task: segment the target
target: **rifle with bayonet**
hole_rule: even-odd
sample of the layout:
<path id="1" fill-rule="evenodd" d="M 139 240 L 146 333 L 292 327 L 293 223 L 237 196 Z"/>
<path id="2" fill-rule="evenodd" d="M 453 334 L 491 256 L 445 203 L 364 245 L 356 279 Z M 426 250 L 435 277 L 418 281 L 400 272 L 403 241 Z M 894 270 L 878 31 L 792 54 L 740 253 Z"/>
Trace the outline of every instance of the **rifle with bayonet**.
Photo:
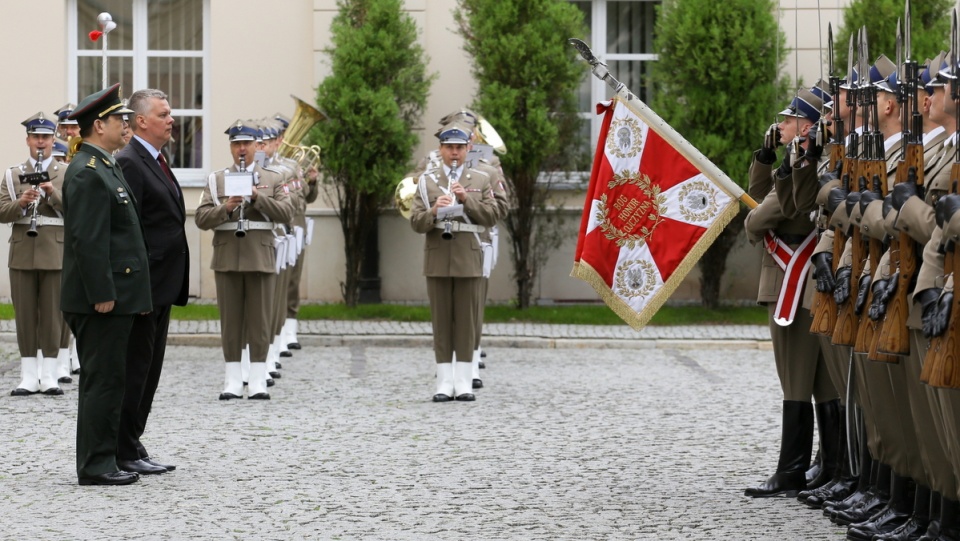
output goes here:
<path id="1" fill-rule="evenodd" d="M 900 232 L 890 242 L 890 268 L 895 271 L 890 280 L 895 283 L 895 288 L 884 318 L 876 349 L 880 352 L 901 356 L 910 354 L 910 336 L 907 324 L 909 309 L 908 297 L 918 270 L 918 246 L 906 232 Z M 899 98 L 901 105 L 904 149 L 897 170 L 897 183 L 915 183 L 918 195 L 922 198 L 924 179 L 923 119 L 919 109 L 919 64 L 911 58 L 910 19 L 910 4 L 907 0 L 904 38 L 906 62 L 897 66 L 905 78 L 899 78 Z"/>
<path id="2" fill-rule="evenodd" d="M 846 152 L 842 174 L 842 183 L 845 191 L 849 192 L 859 177 L 861 168 L 860 151 L 860 134 L 855 129 L 858 110 L 860 87 L 864 76 L 860 75 L 858 81 L 854 82 L 855 35 L 850 36 L 848 59 L 846 103 L 851 115 L 850 120 L 851 130 L 849 143 L 846 147 Z M 858 227 L 848 227 L 848 231 L 852 229 L 851 238 L 852 248 L 851 279 L 850 294 L 845 299 L 837 303 L 838 313 L 831 341 L 837 345 L 853 346 L 856 338 L 857 320 L 855 313 L 855 301 L 853 284 L 862 271 L 861 234 Z M 841 266 L 841 257 L 835 257 L 834 262 L 838 271 Z M 842 236 L 846 231 L 835 230 L 835 235 Z M 856 42 L 860 41 L 858 36 Z"/>
<path id="3" fill-rule="evenodd" d="M 884 137 L 880 129 L 878 105 L 878 88 L 868 80 L 862 85 L 864 94 L 862 106 L 869 116 L 870 128 L 867 144 L 868 154 L 863 178 L 872 189 L 872 195 L 865 192 L 861 197 L 860 205 L 861 213 L 865 212 L 871 200 L 882 200 L 887 194 L 887 169 L 884 144 Z M 856 313 L 859 318 L 859 325 L 854 348 L 855 352 L 869 355 L 878 330 L 878 324 L 864 313 L 865 309 L 873 303 L 872 276 L 878 271 L 880 259 L 885 250 L 883 241 L 870 234 L 868 244 L 869 266 L 863 264 L 869 273 L 860 278 L 857 307 L 861 308 Z M 868 55 L 867 33 L 864 29 L 862 37 L 864 55 Z"/>
<path id="4" fill-rule="evenodd" d="M 815 334 L 831 336 L 835 328 L 839 309 L 831 291 L 815 291 L 813 306 L 813 319 L 810 331 Z M 828 170 L 835 171 L 843 159 L 845 152 L 845 136 L 843 119 L 838 115 L 834 115 L 834 138 L 831 143 L 829 155 Z M 839 100 L 840 84 L 840 78 L 834 74 L 834 55 L 832 25 L 828 25 L 828 69 L 831 94 L 834 100 Z M 845 235 L 836 227 L 833 233 L 832 258 L 833 264 L 831 271 L 835 274 L 842 255 L 845 244 Z M 822 236 L 827 230 L 830 217 L 823 214 L 824 210 L 821 206 L 818 225 Z M 817 136 L 820 137 L 820 129 Z"/>
<path id="5" fill-rule="evenodd" d="M 944 272 L 943 279 L 953 278 L 954 291 L 952 296 L 950 318 L 945 330 L 940 335 L 931 336 L 920 380 L 934 387 L 960 388 L 960 295 L 956 293 L 957 281 L 953 276 L 955 271 L 960 270 L 960 247 L 944 237 L 941 248 L 944 253 Z M 960 138 L 960 81 L 958 81 L 957 56 L 960 45 L 958 34 L 957 11 L 953 11 L 951 47 L 948 70 L 952 75 L 950 86 L 950 93 L 956 107 L 956 136 Z M 955 145 L 955 159 L 951 171 L 951 193 L 957 194 L 960 181 L 960 145 Z"/>

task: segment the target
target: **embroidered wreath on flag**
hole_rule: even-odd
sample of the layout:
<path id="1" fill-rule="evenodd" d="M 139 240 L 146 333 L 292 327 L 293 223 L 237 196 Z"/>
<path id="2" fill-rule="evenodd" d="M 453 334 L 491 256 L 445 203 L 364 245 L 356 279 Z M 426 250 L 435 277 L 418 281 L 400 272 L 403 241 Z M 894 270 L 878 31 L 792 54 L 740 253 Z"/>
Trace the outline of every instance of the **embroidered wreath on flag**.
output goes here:
<path id="1" fill-rule="evenodd" d="M 625 298 L 646 297 L 651 293 L 656 285 L 656 279 L 655 268 L 649 261 L 638 259 L 636 260 L 627 260 L 618 265 L 615 276 L 615 281 L 616 293 Z"/>
<path id="2" fill-rule="evenodd" d="M 637 120 L 633 116 L 620 119 L 614 120 L 609 129 L 606 146 L 608 151 L 613 155 L 619 158 L 634 157 L 642 147 L 642 130 Z"/>
<path id="3" fill-rule="evenodd" d="M 691 222 L 703 222 L 708 221 L 715 217 L 719 209 L 719 205 L 717 204 L 714 191 L 710 189 L 710 185 L 705 181 L 697 181 L 689 183 L 682 188 L 679 195 L 679 209 L 684 218 Z"/>
<path id="4" fill-rule="evenodd" d="M 633 212 L 638 215 L 646 215 L 647 224 L 640 227 L 639 234 L 623 231 L 612 223 L 609 216 L 609 210 L 608 193 L 602 195 L 597 207 L 597 222 L 606 239 L 615 242 L 617 246 L 621 248 L 625 246 L 630 249 L 642 246 L 653 233 L 657 226 L 663 221 L 662 214 L 667 212 L 665 196 L 661 194 L 660 187 L 652 182 L 648 175 L 643 175 L 624 170 L 615 174 L 608 184 L 608 189 L 611 190 L 628 184 L 636 186 L 646 197 Z"/>

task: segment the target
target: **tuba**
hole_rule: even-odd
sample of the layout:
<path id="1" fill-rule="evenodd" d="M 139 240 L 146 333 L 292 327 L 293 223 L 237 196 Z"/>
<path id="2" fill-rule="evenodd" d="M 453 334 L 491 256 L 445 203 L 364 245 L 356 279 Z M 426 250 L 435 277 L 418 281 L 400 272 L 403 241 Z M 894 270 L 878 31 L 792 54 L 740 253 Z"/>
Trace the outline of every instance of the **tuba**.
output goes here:
<path id="1" fill-rule="evenodd" d="M 478 117 L 477 122 L 477 126 L 475 131 L 477 136 L 478 142 L 485 144 L 489 144 L 498 154 L 506 154 L 507 149 L 502 139 L 490 123 L 484 117 Z"/>
<path id="2" fill-rule="evenodd" d="M 411 216 L 413 198 L 416 196 L 418 188 L 416 178 L 407 176 L 397 185 L 394 196 L 396 205 L 399 212 L 404 218 L 409 220 Z"/>
<path id="3" fill-rule="evenodd" d="M 297 160 L 304 169 L 317 166 L 319 162 L 320 147 L 316 145 L 308 147 L 299 145 L 301 141 L 313 127 L 317 123 L 327 118 L 324 114 L 311 105 L 295 96 L 291 95 L 297 105 L 292 118 L 284 133 L 284 138 L 277 152 L 282 157 Z"/>

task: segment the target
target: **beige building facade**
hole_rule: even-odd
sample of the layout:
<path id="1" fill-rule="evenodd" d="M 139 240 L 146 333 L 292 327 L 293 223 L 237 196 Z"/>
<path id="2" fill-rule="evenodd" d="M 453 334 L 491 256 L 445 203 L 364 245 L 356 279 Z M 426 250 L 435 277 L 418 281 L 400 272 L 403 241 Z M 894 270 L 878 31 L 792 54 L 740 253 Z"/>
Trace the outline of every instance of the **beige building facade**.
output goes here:
<path id="1" fill-rule="evenodd" d="M 192 253 L 191 296 L 213 298 L 216 294 L 210 265 L 212 234 L 198 231 L 191 221 L 206 177 L 212 169 L 230 165 L 225 129 L 238 118 L 255 118 L 295 112 L 291 93 L 312 103 L 317 85 L 331 72 L 324 49 L 330 45 L 329 27 L 336 13 L 336 0 L 4 0 L 2 10 L 8 31 L 0 35 L 6 73 L 18 76 L 6 85 L 4 105 L 0 110 L 0 159 L 5 167 L 25 160 L 27 151 L 20 122 L 39 111 L 48 113 L 101 87 L 102 42 L 93 42 L 87 33 L 98 28 L 97 13 L 110 12 L 118 27 L 108 35 L 109 82 L 121 81 L 126 96 L 138 88 L 157 87 L 169 93 L 177 122 L 172 164 L 184 190 L 190 219 L 187 224 Z M 415 160 L 436 146 L 433 135 L 439 117 L 471 103 L 476 86 L 463 87 L 464 81 L 471 81 L 469 60 L 454 27 L 454 0 L 405 0 L 405 8 L 418 25 L 421 42 L 429 57 L 429 70 L 436 74 L 420 129 L 421 141 Z M 618 77 L 643 94 L 644 63 L 656 61 L 650 36 L 657 0 L 597 0 L 572 2 L 584 10 L 592 35 L 584 37 Z M 426 291 L 422 271 L 422 240 L 394 210 L 387 210 L 380 220 L 382 299 L 387 302 L 426 302 Z M 301 293 L 308 302 L 339 302 L 344 270 L 343 247 L 339 223 L 329 200 L 322 198 L 308 210 L 316 222 L 312 246 L 308 249 Z M 556 192 L 567 213 L 567 240 L 542 271 L 535 292 L 541 302 L 596 301 L 597 296 L 587 284 L 569 277 L 583 200 L 582 188 L 567 186 Z M 800 35 L 795 51 L 785 55 L 788 67 L 799 57 L 800 74 L 807 82 L 819 78 L 820 53 L 815 31 L 793 32 L 793 27 L 816 28 L 818 13 L 816 0 L 796 0 L 780 8 L 781 25 L 788 36 Z M 741 241 L 731 255 L 722 295 L 729 300 L 753 299 L 759 270 L 759 250 Z M 593 103 L 608 97 L 608 90 L 592 76 L 585 79 L 580 94 L 584 133 L 594 147 L 600 122 L 589 113 Z M 490 297 L 493 302 L 505 302 L 514 297 L 508 240 L 501 236 L 501 260 L 492 277 Z M 673 300 L 697 300 L 700 292 L 696 270 L 676 293 Z M 825 37 L 828 20 L 838 25 L 843 0 L 819 10 Z M 0 273 L 0 296 L 9 296 L 8 273 Z M 8 238 L 10 228 L 0 227 L 0 241 Z"/>

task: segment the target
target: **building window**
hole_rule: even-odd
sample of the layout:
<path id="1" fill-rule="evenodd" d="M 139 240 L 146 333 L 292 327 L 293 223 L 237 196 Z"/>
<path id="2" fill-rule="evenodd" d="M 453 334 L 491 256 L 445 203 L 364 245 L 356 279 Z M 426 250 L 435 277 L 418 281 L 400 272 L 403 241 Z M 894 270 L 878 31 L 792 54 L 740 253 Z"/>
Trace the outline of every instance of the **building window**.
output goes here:
<path id="1" fill-rule="evenodd" d="M 644 101 L 648 101 L 652 87 L 649 76 L 651 62 L 659 59 L 653 48 L 654 27 L 659 0 L 589 0 L 572 2 L 584 12 L 584 19 L 590 33 L 586 40 L 597 58 L 608 65 L 610 73 Z M 594 144 L 598 139 L 602 118 L 596 115 L 595 104 L 613 97 L 612 89 L 591 74 L 582 82 L 579 92 L 579 108 L 582 120 L 581 127 L 586 153 L 592 157 Z"/>
<path id="2" fill-rule="evenodd" d="M 205 151 L 208 147 L 203 127 L 206 111 L 203 106 L 203 92 L 208 78 L 209 0 L 68 0 L 68 21 L 70 52 L 69 92 L 74 102 L 102 88 L 102 42 L 89 39 L 89 31 L 98 29 L 97 17 L 100 12 L 108 12 L 117 26 L 108 36 L 107 61 L 109 83 L 120 82 L 124 98 L 128 98 L 134 90 L 146 88 L 157 88 L 167 93 L 175 120 L 173 138 L 165 149 L 182 184 L 202 183 Z"/>

